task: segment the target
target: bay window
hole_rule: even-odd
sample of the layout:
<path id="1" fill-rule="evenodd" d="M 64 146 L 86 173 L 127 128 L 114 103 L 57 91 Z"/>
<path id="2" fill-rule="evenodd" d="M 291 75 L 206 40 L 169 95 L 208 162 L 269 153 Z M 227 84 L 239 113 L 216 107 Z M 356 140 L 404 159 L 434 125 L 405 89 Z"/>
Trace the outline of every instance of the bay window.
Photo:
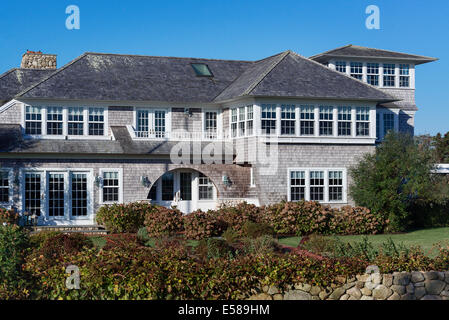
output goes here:
<path id="1" fill-rule="evenodd" d="M 245 122 L 246 120 L 245 107 L 239 107 L 238 110 L 238 133 L 239 137 L 244 137 L 245 135 Z"/>
<path id="2" fill-rule="evenodd" d="M 399 72 L 400 76 L 399 81 L 399 86 L 402 87 L 409 87 L 410 85 L 410 79 L 409 64 L 400 64 L 399 67 Z"/>
<path id="3" fill-rule="evenodd" d="M 312 106 L 304 105 L 300 107 L 300 134 L 303 135 L 314 135 L 314 118 L 315 120 L 314 106 Z"/>
<path id="4" fill-rule="evenodd" d="M 384 73 L 383 80 L 383 86 L 386 87 L 395 87 L 395 64 L 384 64 L 383 67 L 383 75 Z"/>
<path id="5" fill-rule="evenodd" d="M 370 134 L 370 129 L 369 131 L 370 126 L 370 122 L 369 117 L 370 109 L 367 107 L 357 107 L 356 110 L 356 135 L 359 136 L 369 136 Z"/>
<path id="6" fill-rule="evenodd" d="M 247 119 L 246 126 L 247 135 L 249 136 L 253 135 L 253 131 L 254 125 L 253 120 L 254 116 L 253 107 L 252 105 L 248 105 L 246 108 Z"/>
<path id="7" fill-rule="evenodd" d="M 338 135 L 341 136 L 350 136 L 351 134 L 351 128 L 352 124 L 351 119 L 351 107 L 338 107 Z"/>
<path id="8" fill-rule="evenodd" d="M 276 105 L 274 104 L 263 104 L 262 106 L 261 119 L 261 124 L 262 134 L 276 134 Z"/>
<path id="9" fill-rule="evenodd" d="M 296 110 L 294 105 L 282 105 L 281 108 L 281 134 L 284 135 L 295 135 L 296 120 L 296 116 L 295 114 Z"/>
<path id="10" fill-rule="evenodd" d="M 333 107 L 329 106 L 320 106 L 319 113 L 319 134 L 322 136 L 332 136 L 333 134 Z"/>
<path id="11" fill-rule="evenodd" d="M 363 63 L 359 62 L 351 62 L 350 65 L 350 71 L 351 77 L 361 80 L 363 79 Z"/>
<path id="12" fill-rule="evenodd" d="M 238 119 L 237 112 L 237 108 L 233 108 L 232 110 L 231 108 L 231 137 L 237 137 L 237 125 Z"/>

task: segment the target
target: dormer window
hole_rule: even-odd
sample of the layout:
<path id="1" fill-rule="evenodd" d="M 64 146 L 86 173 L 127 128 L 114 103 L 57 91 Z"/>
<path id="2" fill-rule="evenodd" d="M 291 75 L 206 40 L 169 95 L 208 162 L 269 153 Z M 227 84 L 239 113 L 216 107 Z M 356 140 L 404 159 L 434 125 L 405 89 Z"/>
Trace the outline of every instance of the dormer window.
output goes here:
<path id="1" fill-rule="evenodd" d="M 201 63 L 192 63 L 191 65 L 195 72 L 197 76 L 202 77 L 213 77 L 213 75 L 208 66 L 208 65 Z"/>
<path id="2" fill-rule="evenodd" d="M 363 63 L 359 62 L 351 62 L 350 65 L 350 72 L 352 77 L 358 79 L 358 80 L 362 80 L 363 78 Z"/>

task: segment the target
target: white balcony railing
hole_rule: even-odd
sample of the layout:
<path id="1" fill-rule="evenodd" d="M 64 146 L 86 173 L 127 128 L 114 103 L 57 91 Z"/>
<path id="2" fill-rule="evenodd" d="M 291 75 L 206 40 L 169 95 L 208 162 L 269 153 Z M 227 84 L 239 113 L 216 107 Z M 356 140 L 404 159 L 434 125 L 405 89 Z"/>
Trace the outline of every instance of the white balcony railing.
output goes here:
<path id="1" fill-rule="evenodd" d="M 198 141 L 205 140 L 209 141 L 214 140 L 225 140 L 229 138 L 227 135 L 220 135 L 216 132 L 208 131 L 189 131 L 191 132 L 183 131 L 172 131 L 170 132 L 158 131 L 151 129 L 147 131 L 139 131 L 135 130 L 132 126 L 127 126 L 130 134 L 133 139 L 140 140 L 150 140 L 154 139 L 173 140 L 179 140 Z"/>

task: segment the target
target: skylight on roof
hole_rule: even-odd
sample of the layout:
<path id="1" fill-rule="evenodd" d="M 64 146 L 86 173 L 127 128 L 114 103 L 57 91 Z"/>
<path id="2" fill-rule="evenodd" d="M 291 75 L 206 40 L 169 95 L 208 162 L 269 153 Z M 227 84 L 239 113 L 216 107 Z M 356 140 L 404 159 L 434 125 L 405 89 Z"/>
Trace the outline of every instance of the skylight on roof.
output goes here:
<path id="1" fill-rule="evenodd" d="M 192 63 L 191 65 L 195 72 L 197 76 L 209 77 L 213 77 L 213 76 L 209 68 L 206 64 L 200 63 Z"/>

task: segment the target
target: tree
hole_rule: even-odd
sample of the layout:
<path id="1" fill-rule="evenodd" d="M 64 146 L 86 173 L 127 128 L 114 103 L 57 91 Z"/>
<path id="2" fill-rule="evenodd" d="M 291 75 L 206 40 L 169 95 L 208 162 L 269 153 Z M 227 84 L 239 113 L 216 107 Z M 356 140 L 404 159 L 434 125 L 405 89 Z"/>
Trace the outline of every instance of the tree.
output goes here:
<path id="1" fill-rule="evenodd" d="M 449 132 L 448 132 L 443 136 L 439 133 L 433 138 L 432 145 L 436 159 L 437 162 L 442 163 L 449 163 Z"/>
<path id="2" fill-rule="evenodd" d="M 434 166 L 428 144 L 418 144 L 410 134 L 390 132 L 385 138 L 384 142 L 376 148 L 375 152 L 364 155 L 360 162 L 349 170 L 353 182 L 350 188 L 350 195 L 358 205 L 369 208 L 374 213 L 388 220 L 391 231 L 404 231 L 412 225 L 412 209 L 414 205 L 430 201 L 443 201 L 444 196 L 434 187 L 440 185 L 440 176 L 430 174 Z"/>

